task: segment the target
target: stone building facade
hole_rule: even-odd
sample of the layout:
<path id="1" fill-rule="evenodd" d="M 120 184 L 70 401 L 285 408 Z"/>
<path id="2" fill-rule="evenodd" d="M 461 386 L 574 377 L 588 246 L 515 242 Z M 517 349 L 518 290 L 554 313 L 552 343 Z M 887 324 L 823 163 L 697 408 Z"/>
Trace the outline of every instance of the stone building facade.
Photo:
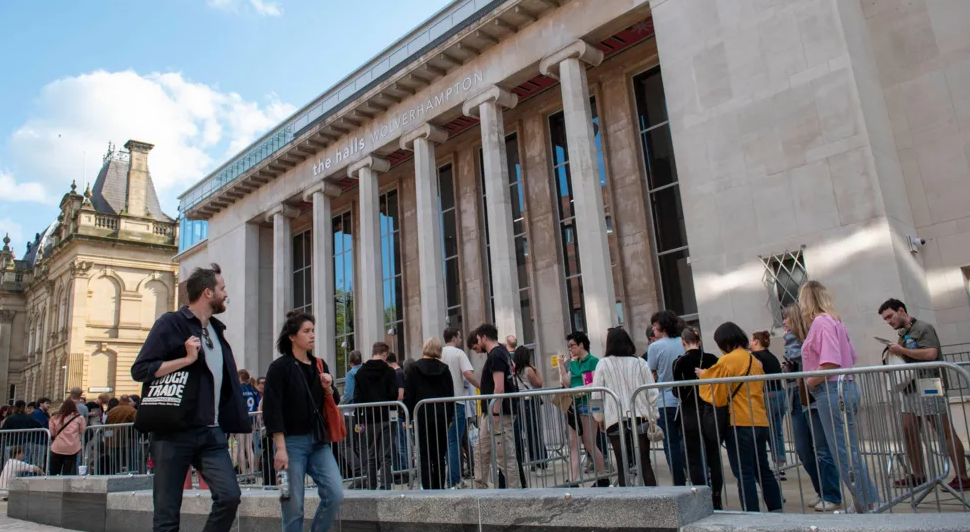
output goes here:
<path id="1" fill-rule="evenodd" d="M 318 349 L 343 373 L 349 349 L 384 339 L 408 357 L 419 357 L 422 341 L 452 324 L 466 331 L 487 320 L 535 348 L 542 371 L 549 372 L 569 330 L 589 330 L 594 354 L 601 355 L 607 327 L 622 323 L 643 348 L 650 314 L 667 307 L 699 325 L 711 350 L 715 326 L 732 319 L 748 330 L 780 330 L 780 310 L 808 277 L 829 284 L 865 365 L 877 362 L 881 347 L 871 337 L 891 335 L 875 310 L 888 297 L 902 298 L 916 316 L 936 323 L 946 344 L 970 342 L 970 298 L 967 293 L 970 241 L 970 114 L 970 10 L 946 0 L 504 0 L 456 0 L 181 196 L 184 230 L 178 260 L 182 270 L 221 261 L 233 301 L 225 317 L 240 365 L 259 374 L 272 359 L 274 334 L 288 309 L 304 308 L 317 314 Z"/>
<path id="2" fill-rule="evenodd" d="M 161 210 L 148 167 L 148 155 L 153 145 L 130 140 L 121 151 L 110 144 L 94 186 L 79 194 L 74 185 L 61 201 L 59 218 L 27 245 L 25 254 L 17 259 L 6 237 L 0 256 L 0 387 L 8 399 L 34 400 L 45 395 L 58 402 L 71 387 L 80 387 L 90 397 L 106 391 L 115 395 L 139 393 L 141 387 L 130 379 L 130 367 L 157 316 L 175 307 L 177 266 L 170 259 L 177 249 L 177 223 Z"/>

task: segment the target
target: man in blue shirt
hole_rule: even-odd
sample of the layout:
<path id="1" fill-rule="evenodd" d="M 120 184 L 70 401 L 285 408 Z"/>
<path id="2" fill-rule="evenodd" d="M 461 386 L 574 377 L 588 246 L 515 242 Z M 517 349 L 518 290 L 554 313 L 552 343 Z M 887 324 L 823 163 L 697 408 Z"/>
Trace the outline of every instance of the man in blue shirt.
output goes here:
<path id="1" fill-rule="evenodd" d="M 51 405 L 51 402 L 49 398 L 44 397 L 37 400 L 36 407 L 32 415 L 45 429 L 49 428 L 49 409 Z"/>
<path id="2" fill-rule="evenodd" d="M 666 310 L 655 314 L 651 317 L 652 331 L 658 340 L 651 343 L 648 349 L 648 363 L 657 383 L 674 382 L 673 363 L 685 352 L 680 336 L 683 326 L 682 320 L 672 311 Z M 663 389 L 659 404 L 661 413 L 658 423 L 664 432 L 664 453 L 675 485 L 686 485 L 684 446 L 682 428 L 677 418 L 680 401 L 673 393 L 673 388 L 669 387 Z"/>
<path id="3" fill-rule="evenodd" d="M 346 374 L 344 391 L 341 403 L 344 404 L 349 404 L 353 403 L 356 383 L 356 375 L 362 363 L 362 355 L 360 351 L 356 350 L 351 352 L 349 361 L 352 368 Z"/>

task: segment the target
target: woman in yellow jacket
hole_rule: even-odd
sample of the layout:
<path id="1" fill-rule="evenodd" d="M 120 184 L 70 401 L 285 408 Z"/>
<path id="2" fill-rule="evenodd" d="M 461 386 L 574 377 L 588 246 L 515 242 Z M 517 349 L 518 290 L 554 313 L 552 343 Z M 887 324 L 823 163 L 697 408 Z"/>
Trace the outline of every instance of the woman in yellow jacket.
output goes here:
<path id="1" fill-rule="evenodd" d="M 737 481 L 743 511 L 759 512 L 758 490 L 756 484 L 760 484 L 768 511 L 781 510 L 783 503 L 779 485 L 772 471 L 768 456 L 769 425 L 764 400 L 763 382 L 731 384 L 698 385 L 700 398 L 716 407 L 728 407 L 731 427 L 721 433 L 727 448 L 730 466 Z M 747 349 L 749 344 L 748 335 L 738 326 L 731 321 L 718 326 L 713 338 L 723 354 L 717 364 L 705 370 L 696 370 L 699 379 L 725 378 L 764 375 L 762 365 Z"/>

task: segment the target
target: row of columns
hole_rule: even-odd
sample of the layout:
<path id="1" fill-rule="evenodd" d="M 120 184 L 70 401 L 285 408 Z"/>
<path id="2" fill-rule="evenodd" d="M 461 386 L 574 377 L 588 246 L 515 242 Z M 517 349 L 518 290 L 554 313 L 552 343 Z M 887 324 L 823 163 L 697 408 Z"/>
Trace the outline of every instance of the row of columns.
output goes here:
<path id="1" fill-rule="evenodd" d="M 583 41 L 578 41 L 540 61 L 540 72 L 561 82 L 578 243 L 585 300 L 586 323 L 591 332 L 591 352 L 602 353 L 604 332 L 617 322 L 612 271 L 604 217 L 586 70 L 587 66 L 596 66 L 604 59 L 601 51 Z M 480 118 L 483 149 L 483 168 L 490 239 L 491 265 L 496 323 L 500 335 L 520 334 L 522 327 L 503 112 L 518 105 L 518 97 L 494 85 L 463 103 L 463 114 Z M 414 153 L 422 328 L 423 339 L 440 336 L 447 323 L 446 295 L 443 280 L 443 246 L 440 221 L 435 147 L 448 139 L 447 131 L 427 123 L 401 137 L 399 146 Z M 360 328 L 356 331 L 362 347 L 384 338 L 384 308 L 378 179 L 390 166 L 386 160 L 371 155 L 348 168 L 348 176 L 359 181 L 359 248 L 360 298 L 356 300 Z M 313 299 L 318 320 L 317 332 L 323 346 L 333 345 L 334 317 L 333 300 L 332 235 L 328 229 L 332 216 L 329 200 L 340 193 L 336 186 L 322 181 L 306 191 L 304 200 L 313 202 L 313 263 Z M 296 214 L 295 210 L 282 204 L 265 215 L 274 224 L 273 321 L 278 329 L 292 301 L 292 239 L 290 221 Z"/>

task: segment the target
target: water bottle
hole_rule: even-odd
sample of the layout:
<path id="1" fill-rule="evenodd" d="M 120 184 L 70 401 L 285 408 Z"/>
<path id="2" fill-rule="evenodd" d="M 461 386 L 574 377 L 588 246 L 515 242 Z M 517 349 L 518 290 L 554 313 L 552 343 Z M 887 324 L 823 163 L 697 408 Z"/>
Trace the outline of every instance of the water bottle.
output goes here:
<path id="1" fill-rule="evenodd" d="M 278 471 L 276 477 L 278 487 L 279 485 L 280 495 L 280 501 L 286 501 L 290 499 L 290 488 L 288 478 L 288 473 L 285 471 Z"/>

